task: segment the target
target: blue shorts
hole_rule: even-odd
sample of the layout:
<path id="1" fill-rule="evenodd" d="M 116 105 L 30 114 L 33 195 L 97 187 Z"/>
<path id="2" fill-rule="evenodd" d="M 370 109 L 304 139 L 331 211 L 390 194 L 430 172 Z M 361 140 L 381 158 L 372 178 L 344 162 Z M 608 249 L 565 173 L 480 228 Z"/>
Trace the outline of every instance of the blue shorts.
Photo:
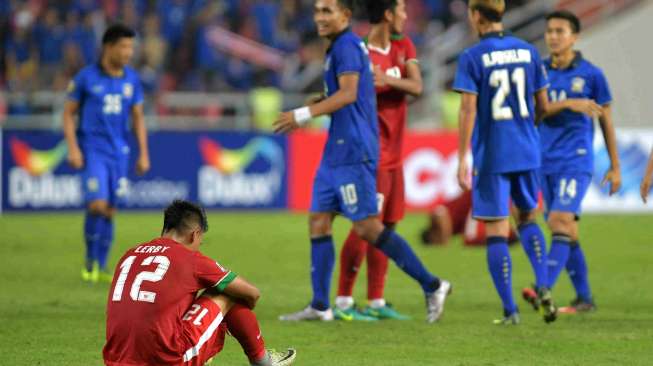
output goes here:
<path id="1" fill-rule="evenodd" d="M 511 198 L 513 204 L 522 211 L 531 211 L 537 208 L 538 203 L 539 185 L 538 174 L 537 170 L 530 170 L 518 172 L 475 175 L 472 180 L 472 213 L 474 218 L 481 220 L 498 220 L 510 217 L 510 206 Z"/>
<path id="2" fill-rule="evenodd" d="M 368 162 L 358 164 L 330 167 L 322 163 L 318 169 L 314 181 L 312 195 L 311 212 L 333 212 L 342 214 L 352 221 L 359 221 L 378 214 L 378 210 L 376 186 L 376 163 Z"/>
<path id="3" fill-rule="evenodd" d="M 578 218 L 581 212 L 581 205 L 584 198 L 591 183 L 592 176 L 588 173 L 558 173 L 554 174 L 543 174 L 541 177 L 541 183 L 544 201 L 545 218 L 548 218 L 549 213 L 552 211 L 566 212 L 573 213 Z"/>
<path id="4" fill-rule="evenodd" d="M 82 175 L 82 182 L 84 195 L 84 199 L 86 204 L 96 200 L 103 200 L 108 202 L 111 206 L 116 207 L 120 200 L 126 195 L 128 188 L 128 181 L 127 177 L 128 167 L 128 163 L 127 159 L 119 159 L 107 157 L 103 155 L 94 153 L 84 153 L 84 162 L 85 166 Z"/>

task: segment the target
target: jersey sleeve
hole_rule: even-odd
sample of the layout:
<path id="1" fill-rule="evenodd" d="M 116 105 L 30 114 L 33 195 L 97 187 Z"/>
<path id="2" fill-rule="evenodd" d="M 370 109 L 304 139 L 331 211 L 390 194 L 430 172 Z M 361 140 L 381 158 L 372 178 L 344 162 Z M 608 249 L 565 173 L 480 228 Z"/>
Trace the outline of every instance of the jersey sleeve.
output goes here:
<path id="1" fill-rule="evenodd" d="M 194 274 L 199 288 L 208 288 L 213 287 L 222 292 L 237 276 L 235 273 L 225 268 L 215 261 L 205 256 L 198 253 L 195 257 L 195 272 Z"/>
<path id="2" fill-rule="evenodd" d="M 549 88 L 549 83 L 547 73 L 543 62 L 537 49 L 533 47 L 533 60 L 535 67 L 534 74 L 535 72 L 535 76 L 534 83 L 535 81 L 534 90 L 539 91 L 545 88 Z"/>
<path id="3" fill-rule="evenodd" d="M 132 103 L 132 105 L 138 105 L 143 103 L 143 90 L 142 83 L 140 78 L 137 74 L 134 79 L 134 95 Z"/>
<path id="4" fill-rule="evenodd" d="M 84 86 L 85 88 L 83 73 L 79 72 L 69 83 L 67 89 L 67 99 L 79 102 L 81 101 L 83 94 Z"/>
<path id="5" fill-rule="evenodd" d="M 413 62 L 419 63 L 419 62 L 415 45 L 409 37 L 405 37 L 405 46 L 406 56 L 405 54 L 406 59 L 406 63 Z"/>
<path id="6" fill-rule="evenodd" d="M 333 51 L 333 58 L 335 70 L 337 76 L 348 73 L 361 73 L 363 66 L 362 56 L 363 48 L 365 44 L 357 45 L 353 42 L 349 41 L 337 44 Z"/>
<path id="7" fill-rule="evenodd" d="M 476 68 L 472 56 L 468 51 L 464 51 L 458 58 L 458 64 L 452 90 L 463 93 L 467 93 L 478 94 L 480 81 L 480 73 Z"/>
<path id="8" fill-rule="evenodd" d="M 603 72 L 599 68 L 595 75 L 594 79 L 594 83 L 592 93 L 592 98 L 596 103 L 600 105 L 604 105 L 608 104 L 612 102 L 612 97 L 610 89 L 606 78 Z"/>

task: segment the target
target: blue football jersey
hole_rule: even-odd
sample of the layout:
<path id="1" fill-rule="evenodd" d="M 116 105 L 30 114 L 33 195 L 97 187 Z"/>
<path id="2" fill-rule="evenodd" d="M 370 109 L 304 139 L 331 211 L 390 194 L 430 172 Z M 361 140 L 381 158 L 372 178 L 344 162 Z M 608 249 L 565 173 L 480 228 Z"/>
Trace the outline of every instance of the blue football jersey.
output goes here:
<path id="1" fill-rule="evenodd" d="M 323 155 L 323 161 L 330 166 L 336 166 L 371 161 L 378 161 L 379 156 L 378 125 L 376 107 L 376 98 L 371 67 L 367 49 L 362 40 L 349 29 L 339 35 L 332 43 L 326 55 L 324 79 L 325 83 L 325 94 L 328 98 L 339 90 L 338 76 L 352 72 L 359 75 L 357 101 L 332 113 L 328 136 Z"/>
<path id="2" fill-rule="evenodd" d="M 542 160 L 542 170 L 544 174 L 578 172 L 593 173 L 593 150 L 594 122 L 592 118 L 584 114 L 574 112 L 570 110 L 564 110 L 558 114 L 546 119 L 539 127 L 541 138 Z M 583 58 L 578 52 L 576 57 L 570 66 L 564 70 L 552 67 L 551 60 L 546 60 L 545 64 L 551 85 L 549 91 L 550 100 L 554 102 L 572 98 L 591 99 L 601 106 L 611 103 L 612 99 L 609 87 L 602 70 Z"/>
<path id="3" fill-rule="evenodd" d="M 71 82 L 68 89 L 68 98 L 79 103 L 77 135 L 81 149 L 85 152 L 95 152 L 117 157 L 126 155 L 129 151 L 128 142 L 129 123 L 132 107 L 143 102 L 143 96 L 141 82 L 137 72 L 131 68 L 125 67 L 122 77 L 113 77 L 104 72 L 100 64 L 92 64 L 82 69 Z"/>
<path id="4" fill-rule="evenodd" d="M 453 89 L 459 92 L 477 94 L 477 114 L 472 139 L 472 149 L 475 174 L 484 174 L 505 173 L 535 169 L 540 167 L 539 137 L 535 124 L 534 93 L 548 86 L 546 74 L 537 49 L 532 45 L 518 38 L 502 32 L 485 34 L 479 43 L 463 51 L 459 57 Z"/>

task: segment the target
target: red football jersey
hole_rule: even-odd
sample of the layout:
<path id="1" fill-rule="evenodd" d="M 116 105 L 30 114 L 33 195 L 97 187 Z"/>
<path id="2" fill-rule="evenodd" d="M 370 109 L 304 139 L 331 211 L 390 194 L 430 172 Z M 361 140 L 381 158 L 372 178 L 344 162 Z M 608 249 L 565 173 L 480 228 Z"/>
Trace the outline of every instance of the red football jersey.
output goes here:
<path id="1" fill-rule="evenodd" d="M 402 161 L 402 149 L 404 133 L 407 120 L 407 102 L 405 93 L 387 86 L 376 90 L 380 137 L 380 160 L 379 167 L 389 169 L 399 167 Z M 388 75 L 398 78 L 405 78 L 407 74 L 406 67 L 408 62 L 417 62 L 415 46 L 407 36 L 393 36 L 389 47 L 384 50 L 368 44 L 369 55 L 372 63 L 377 66 Z"/>
<path id="2" fill-rule="evenodd" d="M 222 267 L 217 262 L 170 239 L 158 238 L 148 243 L 137 246 L 129 250 L 120 260 L 115 273 L 109 294 L 107 309 L 106 345 L 103 350 L 105 363 L 112 366 L 127 365 L 183 365 L 183 354 L 193 341 L 183 332 L 182 317 L 194 300 L 198 290 L 217 286 L 221 290 L 234 279 L 236 275 Z"/>

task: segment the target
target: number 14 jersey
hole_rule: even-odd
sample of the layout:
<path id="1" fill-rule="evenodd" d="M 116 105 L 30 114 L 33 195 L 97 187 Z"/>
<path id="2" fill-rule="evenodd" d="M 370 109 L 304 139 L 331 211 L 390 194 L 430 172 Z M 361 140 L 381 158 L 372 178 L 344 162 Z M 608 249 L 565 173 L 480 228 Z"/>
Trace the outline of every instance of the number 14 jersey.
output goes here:
<path id="1" fill-rule="evenodd" d="M 182 318 L 193 302 L 199 289 L 214 287 L 221 291 L 235 279 L 236 275 L 216 262 L 198 252 L 194 252 L 173 240 L 162 238 L 158 238 L 148 243 L 137 246 L 127 251 L 118 263 L 109 294 L 107 312 L 106 344 L 103 351 L 105 360 L 128 364 L 180 364 L 187 344 L 182 325 Z"/>
<path id="2" fill-rule="evenodd" d="M 537 49 L 532 45 L 518 38 L 502 32 L 484 34 L 479 43 L 463 51 L 459 57 L 453 89 L 462 93 L 477 94 L 477 114 L 472 140 L 472 148 L 475 174 L 489 174 L 515 172 L 540 168 L 539 136 L 535 126 L 534 94 L 548 86 L 547 76 Z"/>

